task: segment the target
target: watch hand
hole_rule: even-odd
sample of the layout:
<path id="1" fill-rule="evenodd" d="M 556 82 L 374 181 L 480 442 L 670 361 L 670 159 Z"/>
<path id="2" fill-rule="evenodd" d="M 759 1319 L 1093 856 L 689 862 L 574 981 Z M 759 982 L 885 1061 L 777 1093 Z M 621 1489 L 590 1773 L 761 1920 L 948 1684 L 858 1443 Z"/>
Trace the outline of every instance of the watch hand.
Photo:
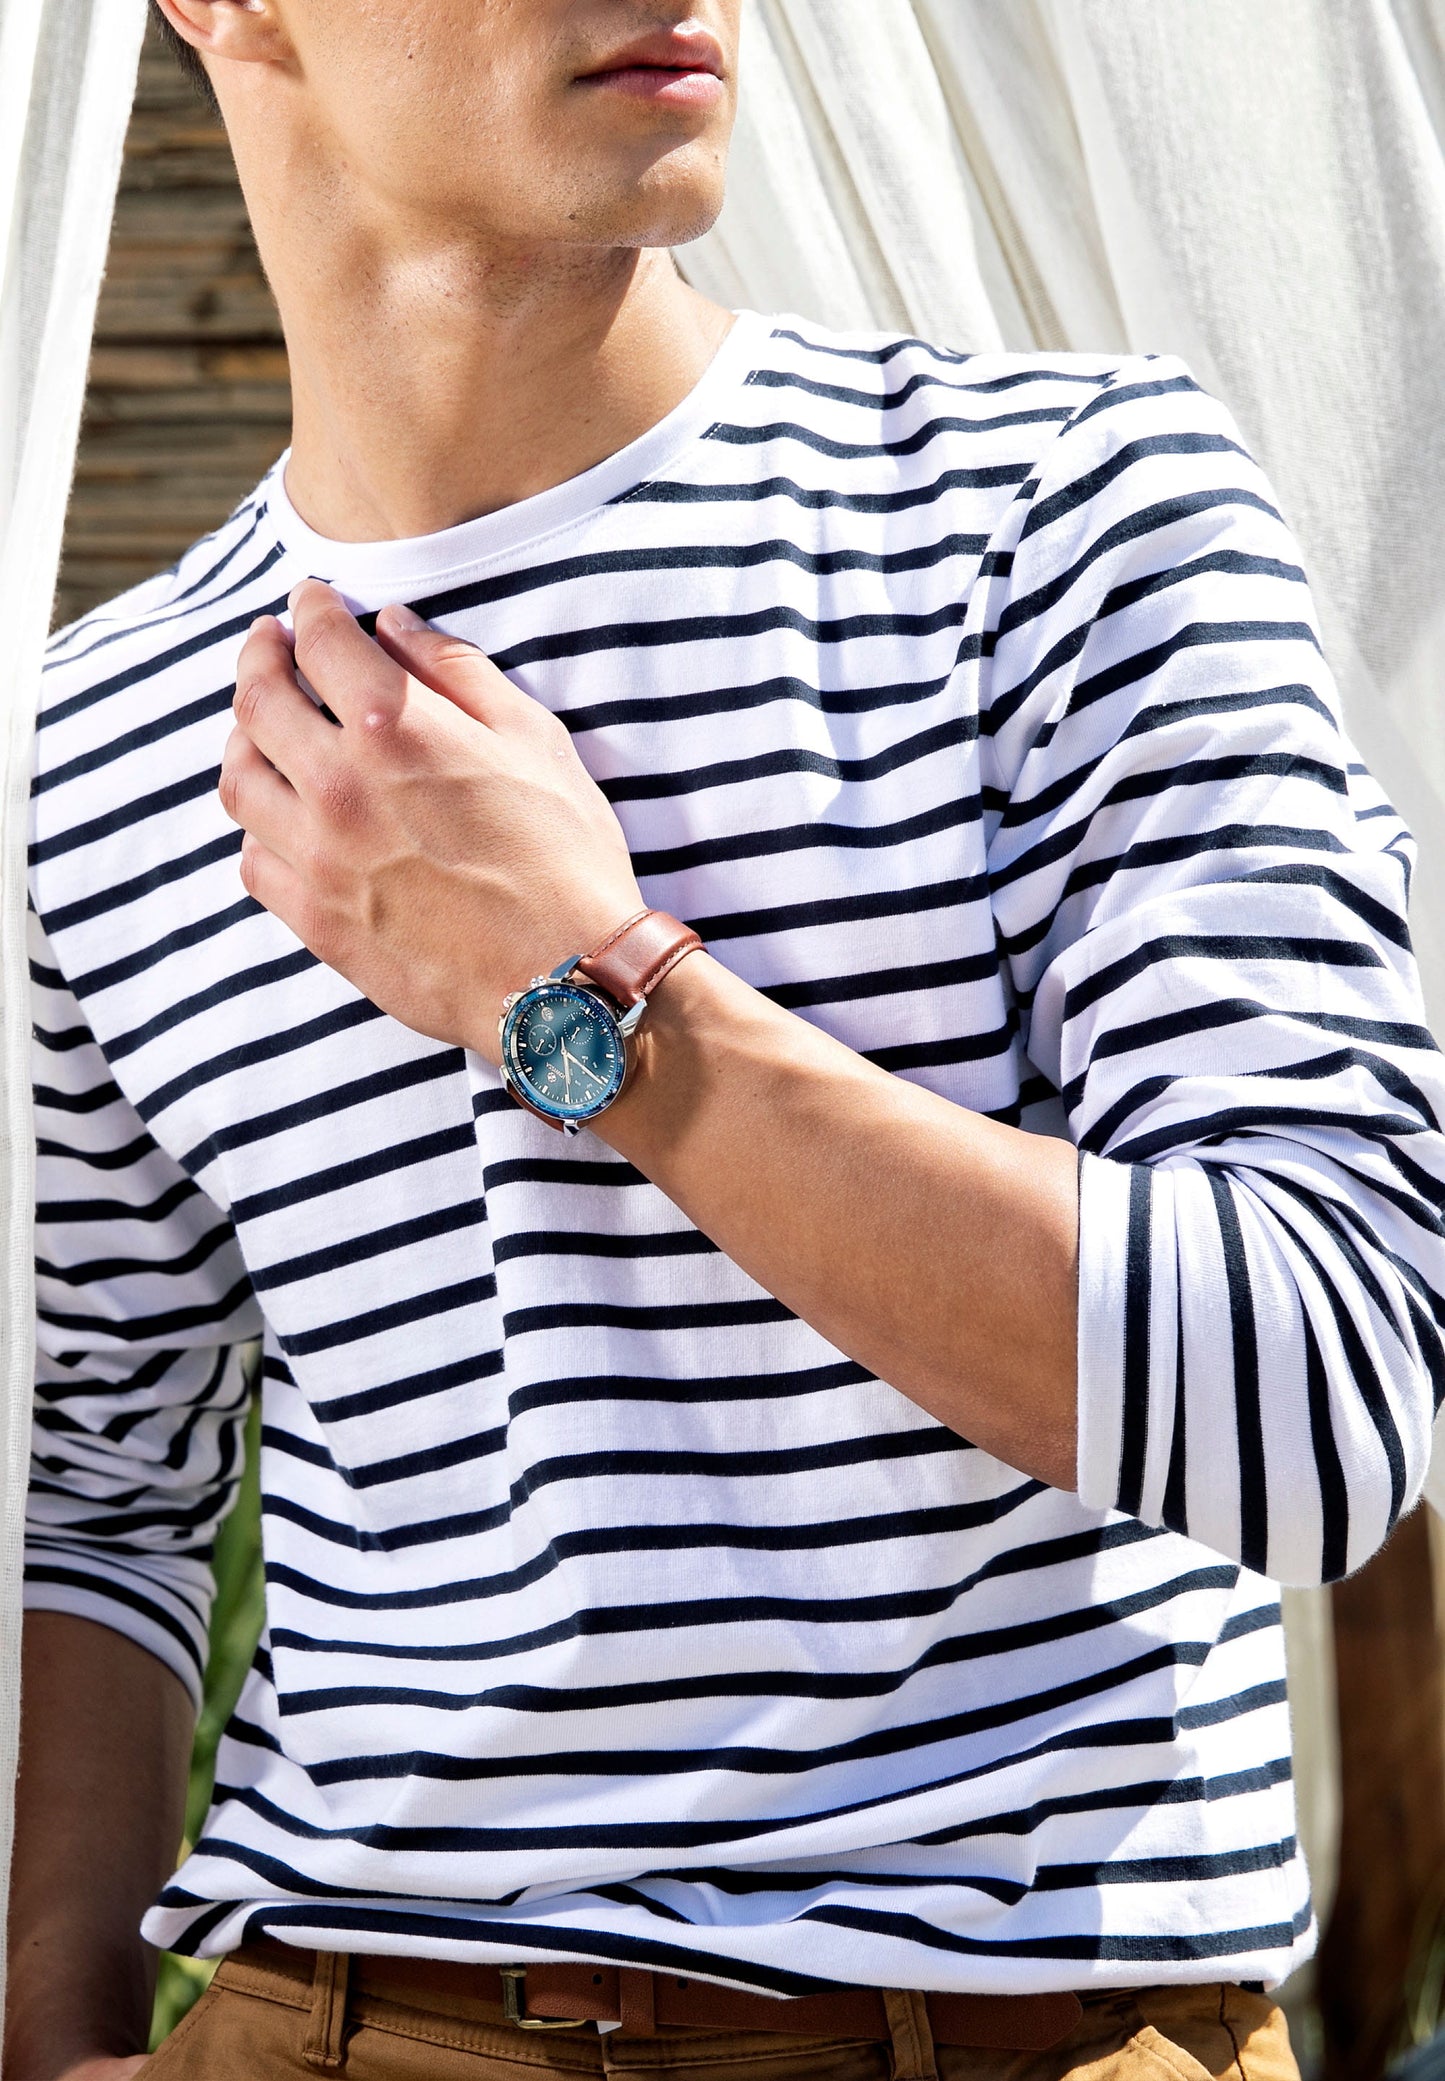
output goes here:
<path id="1" fill-rule="evenodd" d="M 562 1053 L 567 1063 L 576 1068 L 581 1075 L 586 1075 L 594 1081 L 601 1082 L 595 1072 L 572 1057 L 566 1047 L 565 1040 L 562 1044 Z"/>

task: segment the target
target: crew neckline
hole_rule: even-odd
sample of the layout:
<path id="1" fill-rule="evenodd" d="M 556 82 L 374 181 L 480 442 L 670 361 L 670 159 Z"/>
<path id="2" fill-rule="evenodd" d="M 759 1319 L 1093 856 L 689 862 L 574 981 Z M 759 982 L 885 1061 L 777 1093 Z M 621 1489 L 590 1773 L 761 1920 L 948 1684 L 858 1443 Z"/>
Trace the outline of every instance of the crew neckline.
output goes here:
<path id="1" fill-rule="evenodd" d="M 654 475 L 716 422 L 727 395 L 749 378 L 772 322 L 757 312 L 742 309 L 697 382 L 675 408 L 636 439 L 591 468 L 544 491 L 444 530 L 418 537 L 351 543 L 321 535 L 307 524 L 292 505 L 284 483 L 290 448 L 277 460 L 265 489 L 274 532 L 293 561 L 308 574 L 329 580 L 360 603 L 378 585 L 390 590 L 431 586 L 448 577 L 514 555 L 521 548 L 589 516 Z"/>

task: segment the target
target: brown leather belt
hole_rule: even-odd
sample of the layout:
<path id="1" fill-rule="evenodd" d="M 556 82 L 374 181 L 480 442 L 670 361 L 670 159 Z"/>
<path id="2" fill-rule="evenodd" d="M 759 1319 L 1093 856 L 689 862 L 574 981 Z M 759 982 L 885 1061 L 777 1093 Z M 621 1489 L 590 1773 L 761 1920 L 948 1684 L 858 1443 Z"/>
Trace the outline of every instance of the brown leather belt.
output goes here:
<path id="1" fill-rule="evenodd" d="M 654 2035 L 659 2028 L 793 2033 L 817 2037 L 889 2040 L 891 2033 L 886 1994 L 877 1988 L 849 1987 L 803 1997 L 778 1998 L 741 1991 L 678 1974 L 570 1963 L 540 1963 L 507 1968 L 429 1959 L 358 1955 L 350 1959 L 350 1991 L 418 2008 L 440 2001 L 453 2016 L 484 2005 L 523 2030 L 559 2030 L 599 2023 L 617 2025 L 628 2035 Z M 966 2047 L 1026 2051 L 1045 2050 L 1070 2035 L 1084 2013 L 1075 1992 L 1004 1996 L 928 1992 L 924 1998 L 935 2042 Z M 235 1954 L 235 1967 L 268 1970 L 310 1984 L 317 1954 L 263 1938 Z"/>

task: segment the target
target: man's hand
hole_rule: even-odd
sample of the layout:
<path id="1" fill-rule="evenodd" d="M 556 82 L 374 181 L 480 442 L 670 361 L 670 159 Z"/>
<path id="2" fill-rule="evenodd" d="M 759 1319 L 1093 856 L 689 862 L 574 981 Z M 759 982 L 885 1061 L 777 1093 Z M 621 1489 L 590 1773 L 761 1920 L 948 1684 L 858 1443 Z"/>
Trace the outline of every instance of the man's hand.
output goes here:
<path id="1" fill-rule="evenodd" d="M 292 593 L 295 645 L 272 616 L 256 622 L 240 656 L 234 707 L 237 722 L 223 758 L 219 799 L 245 833 L 240 870 L 246 889 L 378 1006 L 415 1030 L 498 1057 L 497 1022 L 504 997 L 570 954 L 585 953 L 643 905 L 620 825 L 554 716 L 512 685 L 480 650 L 428 627 L 403 608 L 384 608 L 372 642 L 330 586 L 308 579 Z M 337 721 L 320 714 L 298 680 L 298 669 Z"/>
<path id="2" fill-rule="evenodd" d="M 655 1184 L 731 1259 L 836 1346 L 980 1446 L 1062 1488 L 1074 1482 L 1077 1186 L 1074 1148 L 1006 1127 L 888 1074 L 746 985 L 704 952 L 679 965 L 656 996 L 638 1033 L 628 1088 L 594 1131 Z M 242 875 L 251 893 L 375 1002 L 412 1028 L 498 1056 L 496 1021 L 503 997 L 572 953 L 585 952 L 642 905 L 621 829 L 557 720 L 515 689 L 481 653 L 387 608 L 372 643 L 330 588 L 310 580 L 294 592 L 295 656 L 278 621 L 258 622 L 243 652 L 220 793 L 228 812 L 246 828 Z M 296 664 L 342 726 L 319 715 L 296 680 Z M 560 1064 L 570 1086 L 578 1066 L 565 1049 Z"/>

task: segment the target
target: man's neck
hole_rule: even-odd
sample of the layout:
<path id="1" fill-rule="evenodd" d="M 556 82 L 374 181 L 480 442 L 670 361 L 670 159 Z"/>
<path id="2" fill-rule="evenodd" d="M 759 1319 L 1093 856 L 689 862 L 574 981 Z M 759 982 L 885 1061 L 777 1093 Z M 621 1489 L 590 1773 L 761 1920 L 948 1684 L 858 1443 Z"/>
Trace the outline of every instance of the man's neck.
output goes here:
<path id="1" fill-rule="evenodd" d="M 730 326 L 732 316 L 686 286 L 666 252 L 582 247 L 503 251 L 457 240 L 407 246 L 342 232 L 304 240 L 276 214 L 256 212 L 264 259 L 281 309 L 291 361 L 294 421 L 286 490 L 301 515 L 319 534 L 342 541 L 388 540 L 432 533 L 513 503 L 576 476 L 639 437 L 684 399 L 706 368 Z"/>

